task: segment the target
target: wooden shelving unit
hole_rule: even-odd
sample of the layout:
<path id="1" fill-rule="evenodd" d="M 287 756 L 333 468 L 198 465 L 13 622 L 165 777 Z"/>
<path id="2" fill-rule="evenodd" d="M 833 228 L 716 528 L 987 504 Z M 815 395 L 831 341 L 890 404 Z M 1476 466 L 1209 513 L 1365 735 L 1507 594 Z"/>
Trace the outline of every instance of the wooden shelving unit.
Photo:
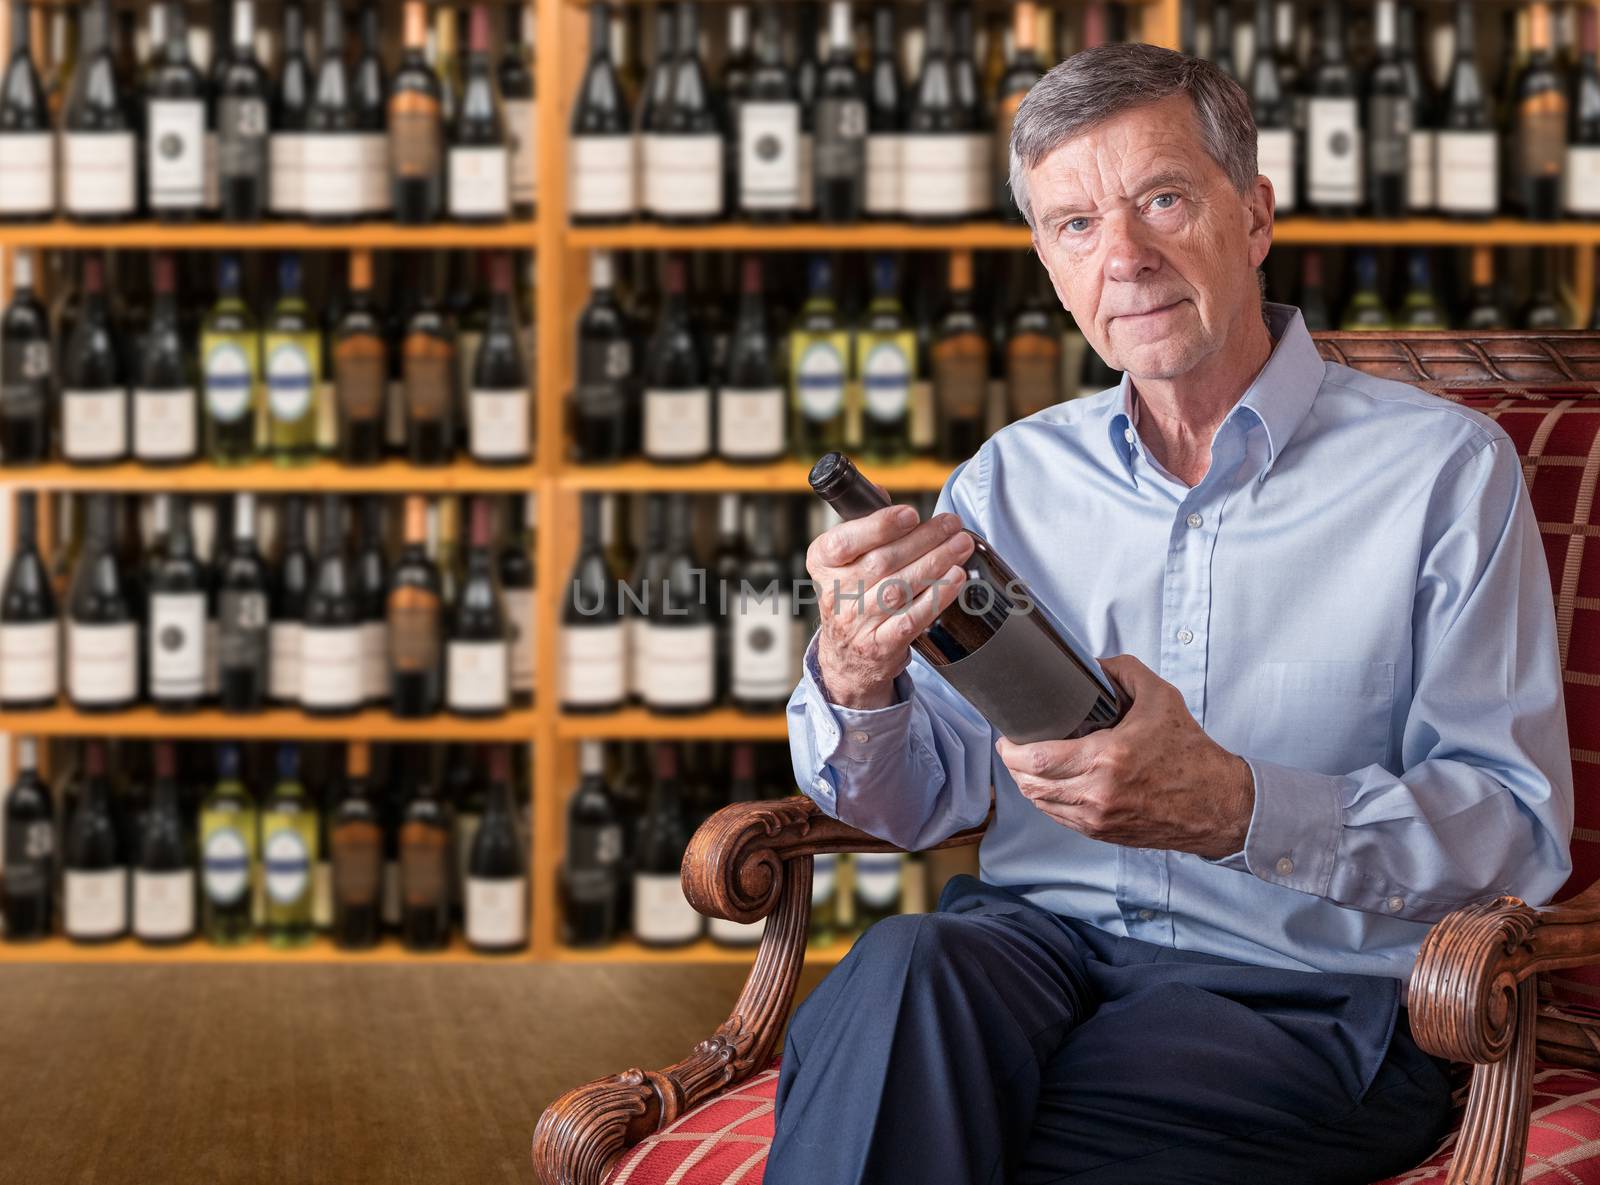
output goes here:
<path id="1" fill-rule="evenodd" d="M 0 244 L 9 247 L 74 250 L 110 249 L 243 250 L 462 249 L 526 249 L 534 246 L 534 224 L 522 221 L 480 226 L 446 222 L 416 228 L 388 222 L 362 222 L 336 225 L 286 221 L 244 225 L 203 222 L 186 225 L 142 222 L 96 225 L 58 220 L 32 224 L 7 224 L 0 233 Z"/>
<path id="2" fill-rule="evenodd" d="M 536 714 L 532 709 L 513 710 L 502 716 L 479 719 L 443 714 L 423 719 L 400 719 L 379 708 L 343 716 L 314 716 L 293 708 L 276 708 L 249 715 L 227 714 L 213 708 L 186 713 L 165 713 L 143 704 L 125 711 L 105 713 L 82 712 L 66 706 L 31 712 L 8 712 L 5 719 L 8 730 L 45 737 L 98 737 L 239 740 L 300 740 L 341 741 L 358 738 L 379 742 L 483 742 L 527 740 L 533 733 Z"/>
<path id="3" fill-rule="evenodd" d="M 112 489 L 127 492 L 224 493 L 245 490 L 263 493 L 320 493 L 431 494 L 525 492 L 538 486 L 533 466 L 495 467 L 463 462 L 435 468 L 419 468 L 395 460 L 371 467 L 351 467 L 324 460 L 307 465 L 285 466 L 262 461 L 233 467 L 202 463 L 163 468 L 132 463 L 93 468 L 56 463 L 8 471 L 4 479 L 13 485 L 40 490 L 79 490 Z"/>
<path id="4" fill-rule="evenodd" d="M 665 948 L 645 947 L 629 937 L 604 947 L 580 949 L 562 946 L 556 949 L 553 961 L 575 964 L 615 963 L 672 964 L 747 964 L 753 960 L 755 947 L 724 947 L 706 938 L 681 947 Z M 808 950 L 806 960 L 808 965 L 832 966 L 847 954 L 853 940 L 842 940 L 824 945 L 813 944 Z"/>
<path id="5" fill-rule="evenodd" d="M 640 708 L 628 708 L 613 713 L 597 714 L 563 714 L 558 717 L 556 735 L 561 740 L 597 739 L 618 740 L 675 740 L 706 739 L 760 741 L 781 741 L 787 737 L 786 720 L 784 713 L 756 715 L 744 714 L 730 708 L 719 708 L 708 712 L 686 715 L 659 715 Z"/>
<path id="6" fill-rule="evenodd" d="M 731 491 L 757 493 L 800 493 L 809 490 L 806 479 L 810 465 L 799 461 L 781 461 L 770 464 L 748 466 L 714 462 L 683 466 L 663 466 L 639 461 L 608 465 L 569 466 L 561 472 L 558 483 L 563 491 L 647 491 L 709 493 Z M 891 490 L 911 492 L 939 490 L 950 473 L 951 465 L 934 461 L 911 461 L 907 463 L 874 465 L 874 477 Z"/>

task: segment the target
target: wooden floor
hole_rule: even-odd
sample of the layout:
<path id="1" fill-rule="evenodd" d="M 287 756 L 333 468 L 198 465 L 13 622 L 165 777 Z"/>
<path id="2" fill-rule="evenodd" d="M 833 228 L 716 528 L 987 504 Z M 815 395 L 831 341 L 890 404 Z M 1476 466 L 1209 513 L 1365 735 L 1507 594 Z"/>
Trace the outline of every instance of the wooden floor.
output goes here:
<path id="1" fill-rule="evenodd" d="M 568 1086 L 631 1066 L 659 1067 L 682 1056 L 725 1017 L 744 975 L 730 967 L 446 966 L 265 966 L 13 966 L 0 972 L 0 1184 L 25 1185 L 525 1185 L 533 1180 L 527 1149 L 535 1121 L 545 1104 Z M 821 977 L 813 970 L 801 990 Z"/>

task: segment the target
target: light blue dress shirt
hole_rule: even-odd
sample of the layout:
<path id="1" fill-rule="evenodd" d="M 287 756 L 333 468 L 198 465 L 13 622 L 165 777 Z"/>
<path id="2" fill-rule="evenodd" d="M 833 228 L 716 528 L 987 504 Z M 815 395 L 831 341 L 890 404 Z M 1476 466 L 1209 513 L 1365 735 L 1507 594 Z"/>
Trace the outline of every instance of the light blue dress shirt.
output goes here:
<path id="1" fill-rule="evenodd" d="M 1181 692 L 1194 719 L 1220 746 L 1247 759 L 1256 796 L 1244 848 L 1222 859 L 1094 841 L 1050 819 L 1023 796 L 995 753 L 992 728 L 919 658 L 895 682 L 898 703 L 876 712 L 832 706 L 820 681 L 814 638 L 787 716 L 797 783 L 830 815 L 907 848 L 925 847 L 986 817 L 993 787 L 995 818 L 980 846 L 982 878 L 1115 934 L 1262 965 L 1406 977 L 1429 925 L 1467 902 L 1501 893 L 1544 904 L 1569 876 L 1573 791 L 1552 593 L 1539 534 L 1513 441 L 1488 417 L 1415 388 L 1321 360 L 1297 308 L 1266 304 L 1274 352 L 1214 435 L 1209 472 L 1191 489 L 1158 466 L 1139 440 L 1132 384 L 1052 407 L 997 433 L 948 480 L 938 503 L 981 534 L 1094 656 L 1131 653 Z"/>

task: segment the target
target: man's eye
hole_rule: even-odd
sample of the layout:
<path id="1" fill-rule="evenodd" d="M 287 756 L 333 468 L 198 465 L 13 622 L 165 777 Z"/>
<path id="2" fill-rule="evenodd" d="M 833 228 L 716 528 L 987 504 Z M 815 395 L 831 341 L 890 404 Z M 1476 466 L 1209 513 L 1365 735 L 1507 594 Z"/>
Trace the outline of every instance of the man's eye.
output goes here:
<path id="1" fill-rule="evenodd" d="M 1066 222 L 1065 227 L 1069 232 L 1076 233 L 1080 232 L 1087 227 L 1087 218 L 1071 218 Z"/>
<path id="2" fill-rule="evenodd" d="M 1178 195 L 1170 193 L 1158 194 L 1152 201 L 1153 205 L 1160 209 L 1170 209 L 1172 205 L 1159 205 L 1163 202 L 1175 203 Z"/>

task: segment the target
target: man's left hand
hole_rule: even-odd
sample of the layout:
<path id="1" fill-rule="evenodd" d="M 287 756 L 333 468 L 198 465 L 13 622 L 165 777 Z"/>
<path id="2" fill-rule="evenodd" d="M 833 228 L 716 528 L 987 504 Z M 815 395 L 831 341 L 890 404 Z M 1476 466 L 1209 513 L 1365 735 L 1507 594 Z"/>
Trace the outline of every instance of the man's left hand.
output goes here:
<path id="1" fill-rule="evenodd" d="M 1130 654 L 1101 659 L 1102 667 L 1132 701 L 1118 725 L 1076 739 L 1019 745 L 1001 738 L 996 751 L 1024 794 L 1054 820 L 1093 839 L 1134 847 L 1187 851 L 1216 860 L 1242 849 L 1255 802 L 1253 779 L 1246 761 L 1215 743 L 1193 719 L 1180 692 Z"/>

